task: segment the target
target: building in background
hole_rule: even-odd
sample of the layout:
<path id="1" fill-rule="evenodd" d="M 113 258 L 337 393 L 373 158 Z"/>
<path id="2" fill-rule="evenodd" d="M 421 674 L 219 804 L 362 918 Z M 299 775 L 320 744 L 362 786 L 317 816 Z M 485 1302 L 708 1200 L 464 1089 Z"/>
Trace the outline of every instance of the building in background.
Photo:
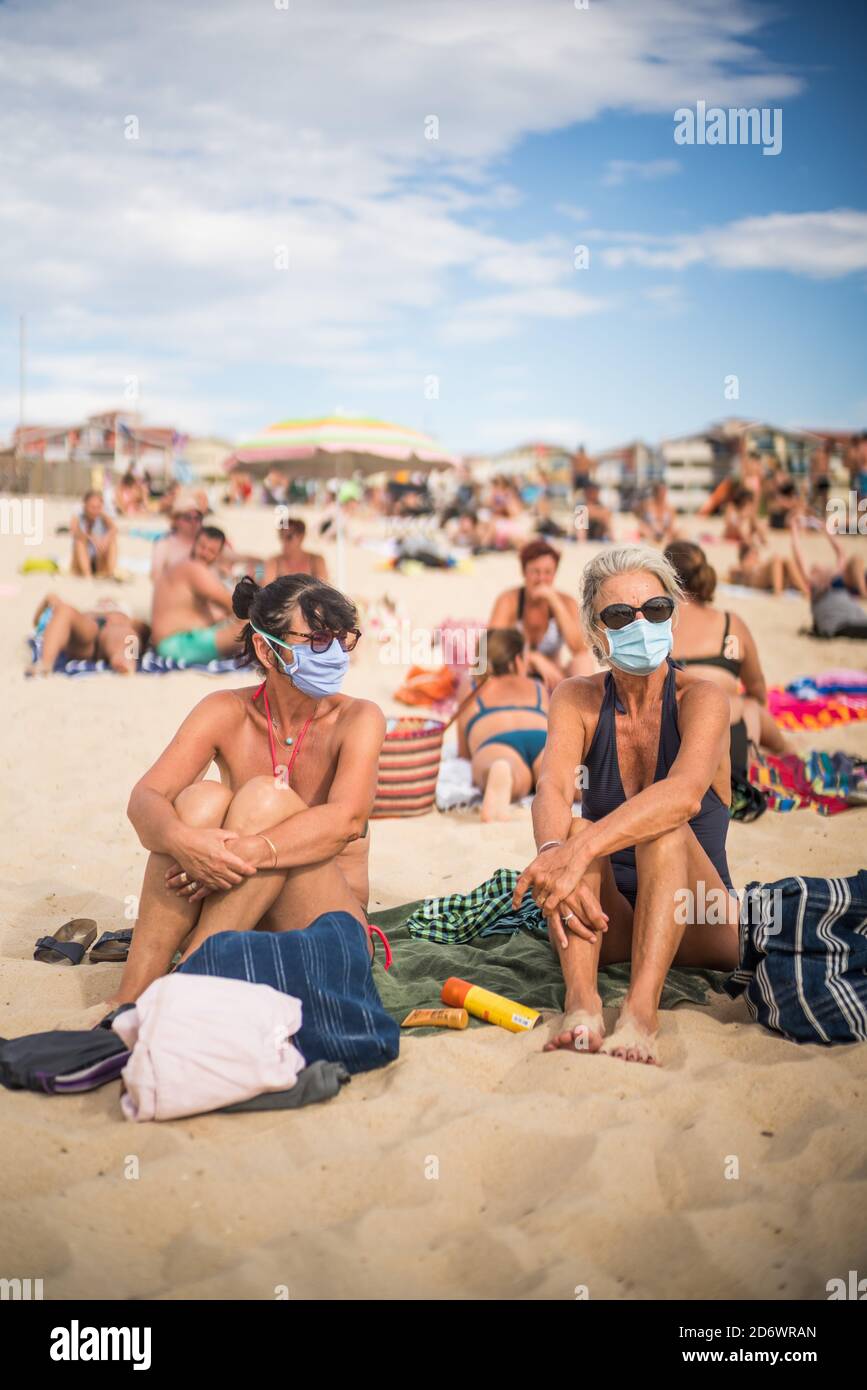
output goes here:
<path id="1" fill-rule="evenodd" d="M 822 443 L 821 437 L 815 432 L 783 428 L 764 422 L 731 418 L 711 425 L 698 433 L 662 440 L 659 451 L 662 463 L 662 476 L 668 488 L 671 504 L 678 512 L 691 513 L 700 509 L 723 481 L 738 475 L 745 459 L 752 456 L 767 461 L 775 459 L 795 477 L 803 477 L 808 473 L 810 456 Z"/>

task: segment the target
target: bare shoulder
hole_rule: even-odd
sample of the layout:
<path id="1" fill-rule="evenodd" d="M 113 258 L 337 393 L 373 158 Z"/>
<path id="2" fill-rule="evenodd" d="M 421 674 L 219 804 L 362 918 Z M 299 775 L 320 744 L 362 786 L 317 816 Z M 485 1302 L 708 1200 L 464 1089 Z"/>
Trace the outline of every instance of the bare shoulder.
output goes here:
<path id="1" fill-rule="evenodd" d="M 677 675 L 677 697 L 683 713 L 703 718 L 724 715 L 727 723 L 729 718 L 729 696 L 716 682 L 702 679 L 691 679 L 678 670 Z"/>
<path id="2" fill-rule="evenodd" d="M 236 689 L 216 691 L 203 697 L 194 708 L 193 714 L 202 718 L 213 721 L 216 726 L 239 725 L 243 720 L 249 707 L 252 692 L 252 688 L 248 686 Z"/>
<path id="3" fill-rule="evenodd" d="M 384 737 L 386 726 L 385 716 L 379 705 L 368 699 L 345 696 L 341 696 L 338 712 L 339 719 L 347 728 L 352 727 L 353 731 L 367 730 L 372 734 L 378 732 Z"/>
<path id="4" fill-rule="evenodd" d="M 552 693 L 550 707 L 552 714 L 566 710 L 579 715 L 589 714 L 595 715 L 598 711 L 603 693 L 606 673 L 602 672 L 589 676 L 576 676 L 567 678 L 559 682 Z"/>

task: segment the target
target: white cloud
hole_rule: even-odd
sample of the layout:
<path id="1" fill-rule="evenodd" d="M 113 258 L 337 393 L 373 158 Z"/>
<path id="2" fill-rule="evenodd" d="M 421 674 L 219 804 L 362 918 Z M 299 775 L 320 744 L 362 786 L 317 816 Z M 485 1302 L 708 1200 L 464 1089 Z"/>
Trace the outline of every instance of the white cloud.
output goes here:
<path id="1" fill-rule="evenodd" d="M 867 269 L 867 213 L 848 208 L 824 212 L 780 213 L 742 219 L 696 233 L 669 237 L 645 237 L 636 233 L 620 234 L 597 232 L 597 236 L 619 241 L 600 252 L 606 265 L 616 269 L 628 264 L 679 271 L 704 263 L 725 269 L 778 269 L 819 279 L 835 278 Z"/>
<path id="2" fill-rule="evenodd" d="M 799 83 L 762 57 L 754 42 L 760 24 L 744 1 L 616 0 L 580 12 L 563 0 L 440 0 L 433 7 L 396 0 L 293 0 L 287 10 L 230 0 L 190 6 L 166 0 L 117 7 L 116 0 L 48 1 L 40 6 L 0 6 L 4 194 L 0 209 L 0 296 L 13 312 L 28 311 L 35 357 L 46 363 L 39 408 L 60 419 L 69 411 L 69 388 L 59 362 L 68 357 L 75 374 L 88 362 L 95 388 L 121 362 L 132 372 L 158 364 L 166 414 L 180 423 L 185 401 L 207 400 L 207 377 L 237 364 L 325 370 L 344 387 L 414 369 L 412 315 L 431 314 L 445 341 L 490 340 L 535 319 L 571 317 L 603 307 L 571 289 L 571 263 L 555 242 L 510 236 L 506 217 L 523 196 L 504 176 L 502 162 L 519 140 L 615 111 L 665 113 L 701 97 L 728 105 L 771 101 L 797 92 Z M 224 428 L 230 407 L 217 391 L 211 428 Z M 274 269 L 275 246 L 289 248 L 289 270 Z M 424 139 L 428 115 L 439 119 L 439 139 Z M 125 120 L 138 118 L 139 139 L 125 139 Z M 178 363 L 175 392 L 166 359 Z"/>
<path id="3" fill-rule="evenodd" d="M 676 159 L 662 158 L 656 160 L 642 161 L 635 161 L 620 159 L 609 160 L 602 184 L 609 187 L 619 186 L 631 180 L 654 181 L 675 175 L 681 172 L 681 167 Z"/>

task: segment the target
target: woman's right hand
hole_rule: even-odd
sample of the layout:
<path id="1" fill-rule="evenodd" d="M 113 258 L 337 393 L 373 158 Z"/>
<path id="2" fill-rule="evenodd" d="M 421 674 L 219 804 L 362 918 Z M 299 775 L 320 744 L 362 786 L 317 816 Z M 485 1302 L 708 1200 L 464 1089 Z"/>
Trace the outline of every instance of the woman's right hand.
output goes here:
<path id="1" fill-rule="evenodd" d="M 256 866 L 241 858 L 232 851 L 231 844 L 240 837 L 236 831 L 219 828 L 200 829 L 183 827 L 170 848 L 170 853 L 190 879 L 200 885 L 219 891 L 231 889 L 248 877 L 256 874 Z"/>

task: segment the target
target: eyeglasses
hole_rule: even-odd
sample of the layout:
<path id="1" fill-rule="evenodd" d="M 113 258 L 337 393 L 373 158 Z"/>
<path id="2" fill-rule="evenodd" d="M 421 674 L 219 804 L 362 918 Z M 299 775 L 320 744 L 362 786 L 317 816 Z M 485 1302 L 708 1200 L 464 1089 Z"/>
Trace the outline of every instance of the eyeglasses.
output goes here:
<path id="1" fill-rule="evenodd" d="M 665 622 L 672 616 L 674 609 L 674 601 L 666 596 L 658 596 L 648 600 L 637 608 L 625 603 L 617 603 L 606 606 L 598 615 L 604 625 L 611 630 L 619 630 L 635 620 L 640 611 L 648 622 L 657 624 Z"/>
<path id="2" fill-rule="evenodd" d="M 341 648 L 346 652 L 353 651 L 361 635 L 361 631 L 357 629 L 349 629 L 340 631 L 320 630 L 312 632 L 302 632 L 287 630 L 286 635 L 296 636 L 309 639 L 309 644 L 312 651 L 319 654 L 323 653 L 329 649 L 333 641 L 337 640 Z"/>
<path id="3" fill-rule="evenodd" d="M 203 521 L 203 513 L 196 511 L 178 512 L 174 514 L 176 520 L 197 521 Z"/>

